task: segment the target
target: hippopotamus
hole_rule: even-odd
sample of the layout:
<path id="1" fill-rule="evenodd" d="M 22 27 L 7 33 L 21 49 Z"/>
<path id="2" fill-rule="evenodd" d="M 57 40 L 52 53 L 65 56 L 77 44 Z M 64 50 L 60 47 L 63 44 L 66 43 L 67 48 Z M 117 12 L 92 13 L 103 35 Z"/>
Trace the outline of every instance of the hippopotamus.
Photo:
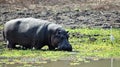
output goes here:
<path id="1" fill-rule="evenodd" d="M 25 47 L 28 48 L 33 49 L 31 48 L 40 49 L 44 46 L 47 45 L 50 51 L 51 50 L 55 50 L 55 49 L 59 50 L 68 51 L 72 51 L 72 48 L 71 43 L 70 45 L 68 38 L 69 40 L 69 35 L 67 31 L 60 25 L 50 22 L 46 20 L 39 19 L 33 18 L 17 18 L 19 19 L 14 19 L 9 21 L 4 24 L 3 37 L 4 35 L 5 40 L 7 43 L 7 47 L 10 49 L 15 49 L 16 47 L 16 45 L 20 45 Z"/>

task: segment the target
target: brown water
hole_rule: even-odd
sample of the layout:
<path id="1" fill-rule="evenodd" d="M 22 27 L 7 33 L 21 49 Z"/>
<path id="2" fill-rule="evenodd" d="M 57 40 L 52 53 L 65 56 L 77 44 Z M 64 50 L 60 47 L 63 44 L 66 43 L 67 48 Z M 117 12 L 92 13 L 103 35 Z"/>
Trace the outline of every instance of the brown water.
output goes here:
<path id="1" fill-rule="evenodd" d="M 54 61 L 50 61 L 46 63 L 34 64 L 29 64 L 31 63 L 27 64 L 8 64 L 2 63 L 1 62 L 0 67 L 120 67 L 120 59 L 102 59 L 100 60 L 93 61 L 87 62 L 80 62 L 76 64 L 74 62 L 72 65 L 72 61 L 66 61 L 68 60 L 64 61 L 66 60 L 62 61 L 64 60 Z"/>

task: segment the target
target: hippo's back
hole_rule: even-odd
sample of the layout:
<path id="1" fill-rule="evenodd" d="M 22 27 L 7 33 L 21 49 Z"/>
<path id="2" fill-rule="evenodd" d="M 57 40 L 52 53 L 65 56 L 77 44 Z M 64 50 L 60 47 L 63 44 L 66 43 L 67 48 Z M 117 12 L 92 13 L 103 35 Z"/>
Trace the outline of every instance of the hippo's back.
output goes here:
<path id="1" fill-rule="evenodd" d="M 5 26 L 4 27 L 4 34 L 6 39 L 11 42 L 21 44 L 28 44 L 33 42 L 33 40 L 36 40 L 34 39 L 40 37 L 37 35 L 42 34 L 43 34 L 45 24 L 49 23 L 48 21 L 32 18 L 19 18 L 21 19 L 16 19 L 6 22 Z"/>

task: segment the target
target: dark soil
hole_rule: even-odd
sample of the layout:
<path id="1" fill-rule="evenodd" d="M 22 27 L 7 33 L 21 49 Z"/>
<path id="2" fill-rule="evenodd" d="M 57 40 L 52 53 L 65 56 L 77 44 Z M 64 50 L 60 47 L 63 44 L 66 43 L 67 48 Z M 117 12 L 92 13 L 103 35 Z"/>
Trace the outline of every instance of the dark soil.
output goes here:
<path id="1" fill-rule="evenodd" d="M 88 10 L 80 11 L 74 10 L 64 11 L 58 12 L 54 12 L 49 10 L 43 11 L 37 11 L 29 10 L 25 10 L 23 11 L 15 11 L 11 12 L 7 11 L 1 11 L 0 14 L 0 21 L 1 23 L 5 22 L 4 23 L 12 19 L 16 18 L 31 17 L 39 18 L 51 21 L 58 24 L 62 24 L 68 26 L 70 26 L 75 27 L 73 26 L 80 27 L 110 27 L 112 25 L 114 27 L 120 28 L 120 12 L 118 11 L 102 11 Z"/>
<path id="2" fill-rule="evenodd" d="M 90 0 L 61 0 L 63 1 L 59 0 L 33 0 L 29 1 L 25 0 L 10 0 L 8 1 L 4 0 L 0 0 L 0 23 L 4 23 L 12 19 L 16 18 L 31 17 L 43 19 L 48 20 L 55 23 L 60 24 L 64 26 L 69 26 L 73 28 L 80 27 L 97 27 L 110 28 L 110 26 L 117 27 L 115 28 L 120 28 L 120 4 L 119 6 L 120 2 L 117 0 L 114 1 L 110 0 L 94 0 L 96 1 Z"/>

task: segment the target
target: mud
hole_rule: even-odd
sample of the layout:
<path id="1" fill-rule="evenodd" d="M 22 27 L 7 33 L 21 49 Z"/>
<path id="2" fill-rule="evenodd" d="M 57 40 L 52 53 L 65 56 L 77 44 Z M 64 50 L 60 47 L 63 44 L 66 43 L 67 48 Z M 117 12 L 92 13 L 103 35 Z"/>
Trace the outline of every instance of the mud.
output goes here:
<path id="1" fill-rule="evenodd" d="M 120 11 L 104 11 L 88 10 L 81 11 L 77 10 L 72 10 L 66 11 L 56 12 L 49 10 L 41 11 L 27 10 L 23 10 L 21 11 L 12 11 L 14 12 L 8 11 L 1 11 L 0 14 L 0 23 L 4 23 L 12 19 L 18 18 L 29 17 L 39 18 L 41 19 L 48 20 L 55 23 L 60 24 L 67 26 L 70 26 L 71 28 L 82 27 L 97 27 L 110 28 L 110 26 L 112 26 L 116 28 L 120 28 Z"/>
<path id="2" fill-rule="evenodd" d="M 120 10 L 119 6 L 120 2 L 118 0 L 112 1 L 114 0 L 107 1 L 109 0 L 84 0 L 65 0 L 46 0 L 47 1 L 41 0 L 29 0 L 31 1 L 23 0 L 10 0 L 8 1 L 4 0 L 0 0 L 0 24 L 3 23 L 4 23 L 12 19 L 18 18 L 29 17 L 39 18 L 41 19 L 48 20 L 55 23 L 60 24 L 64 26 L 71 27 L 71 28 L 88 27 L 95 27 L 110 28 L 110 26 L 112 26 L 116 28 L 120 28 Z"/>

